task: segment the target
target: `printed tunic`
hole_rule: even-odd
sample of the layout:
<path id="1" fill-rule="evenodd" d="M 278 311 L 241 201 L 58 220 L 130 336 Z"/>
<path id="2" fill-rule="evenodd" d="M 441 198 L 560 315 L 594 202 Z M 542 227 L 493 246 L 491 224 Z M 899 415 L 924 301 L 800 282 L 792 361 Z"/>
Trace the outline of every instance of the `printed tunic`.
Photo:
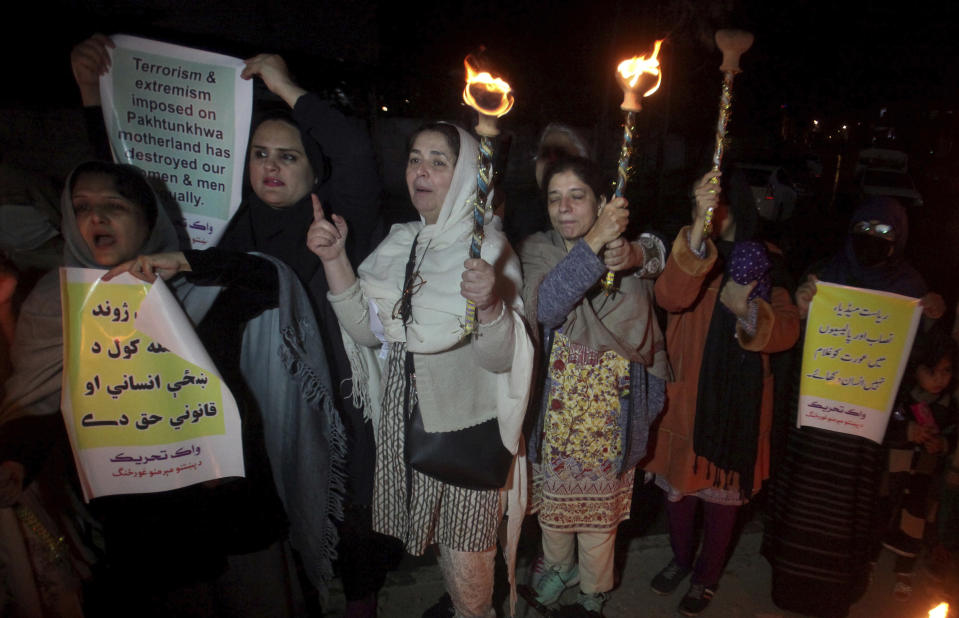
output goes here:
<path id="1" fill-rule="evenodd" d="M 579 344 L 572 343 L 560 332 L 556 332 L 551 352 L 547 385 L 546 415 L 543 431 L 542 461 L 534 478 L 534 508 L 538 508 L 541 527 L 560 531 L 603 531 L 612 529 L 629 516 L 634 476 L 634 467 L 619 474 L 623 458 L 623 402 L 629 395 L 630 362 L 612 351 L 600 353 Z"/>

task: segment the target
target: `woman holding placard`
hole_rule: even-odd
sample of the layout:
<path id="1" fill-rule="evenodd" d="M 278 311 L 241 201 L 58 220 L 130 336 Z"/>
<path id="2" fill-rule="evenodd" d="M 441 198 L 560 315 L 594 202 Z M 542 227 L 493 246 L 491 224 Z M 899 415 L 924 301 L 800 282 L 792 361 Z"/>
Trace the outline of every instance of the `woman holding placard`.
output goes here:
<path id="1" fill-rule="evenodd" d="M 281 263 L 250 255 L 216 249 L 179 252 L 175 229 L 142 175 L 133 167 L 93 161 L 77 168 L 68 181 L 62 203 L 65 263 L 73 267 L 112 268 L 111 276 L 126 270 L 145 280 L 188 273 L 170 284 L 197 325 L 198 335 L 239 404 L 246 478 L 219 479 L 159 493 L 113 495 L 94 499 L 89 508 L 102 528 L 104 554 L 101 573 L 95 580 L 104 596 L 91 600 L 87 611 L 144 616 L 296 615 L 298 600 L 290 594 L 289 567 L 281 541 L 289 533 L 311 564 L 317 583 L 330 576 L 335 530 L 331 516 L 340 510 L 336 476 L 343 466 L 342 429 L 335 411 L 321 348 L 301 349 L 279 342 L 279 333 L 312 341 L 318 336 L 309 303 L 292 273 Z M 64 431 L 59 411 L 63 350 L 58 272 L 44 277 L 24 305 L 14 345 L 15 371 L 0 413 L 0 499 L 5 506 L 16 503 L 24 486 L 43 466 L 47 453 L 59 451 L 53 443 Z M 246 370 L 251 359 L 269 365 L 259 379 Z M 312 462 L 308 474 L 290 465 L 291 455 Z M 242 328 L 264 345 L 242 345 L 238 333 Z M 276 437 L 295 425 L 299 442 Z M 288 522 L 286 511 L 312 514 Z M 254 574 L 257 584 L 243 583 L 243 577 Z M 303 542 L 320 538 L 326 543 Z"/>
<path id="2" fill-rule="evenodd" d="M 292 268 L 311 297 L 341 417 L 348 434 L 347 499 L 340 531 L 343 538 L 339 552 L 339 568 L 347 601 L 347 614 L 361 616 L 375 611 L 376 594 L 400 551 L 390 538 L 372 533 L 370 506 L 372 498 L 374 455 L 373 429 L 361 406 L 352 398 L 351 373 L 336 318 L 327 298 L 328 285 L 319 259 L 306 248 L 305 237 L 313 218 L 311 195 L 316 194 L 327 212 L 345 218 L 351 230 L 347 254 L 355 267 L 368 253 L 380 229 L 379 204 L 380 183 L 369 135 L 363 123 L 340 112 L 334 105 L 299 87 L 293 80 L 282 57 L 272 54 L 260 54 L 246 61 L 243 79 L 259 78 L 287 106 L 260 114 L 251 133 L 247 171 L 251 188 L 217 246 L 240 251 L 258 251 L 280 259 Z M 98 76 L 108 69 L 110 39 L 98 33 L 74 48 L 71 61 L 85 107 L 100 105 Z M 101 156 L 109 157 L 99 107 L 88 107 L 88 124 Z"/>
<path id="3" fill-rule="evenodd" d="M 794 416 L 789 422 L 782 461 L 770 486 L 770 506 L 763 551 L 773 568 L 773 600 L 779 607 L 817 617 L 846 616 L 850 607 L 863 593 L 869 584 L 879 509 L 880 478 L 884 466 L 882 445 L 863 437 L 807 426 L 797 428 Z M 853 214 L 843 250 L 820 266 L 814 267 L 794 296 L 800 315 L 804 320 L 816 291 L 817 280 L 920 298 L 926 320 L 940 317 L 945 306 L 937 294 L 927 292 L 926 282 L 904 257 L 908 234 L 907 213 L 895 198 L 876 197 L 863 202 Z"/>

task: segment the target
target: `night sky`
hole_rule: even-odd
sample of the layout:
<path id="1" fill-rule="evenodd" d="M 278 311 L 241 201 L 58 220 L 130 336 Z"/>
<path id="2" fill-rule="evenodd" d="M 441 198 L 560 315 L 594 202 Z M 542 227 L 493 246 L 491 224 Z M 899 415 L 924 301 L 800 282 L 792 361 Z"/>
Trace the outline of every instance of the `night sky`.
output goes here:
<path id="1" fill-rule="evenodd" d="M 953 274 L 959 266 L 959 212 L 953 207 L 959 192 L 959 2 L 917 0 L 911 3 L 858 0 L 599 0 L 546 4 L 503 0 L 420 0 L 415 3 L 360 0 L 336 3 L 311 0 L 234 0 L 227 2 L 180 0 L 64 0 L 20 3 L 5 9 L 3 47 L 5 85 L 0 91 L 0 123 L 5 110 L 37 110 L 38 114 L 80 107 L 69 65 L 69 49 L 94 32 L 134 34 L 245 58 L 266 50 L 283 54 L 302 87 L 337 97 L 374 124 L 383 118 L 446 119 L 472 127 L 475 114 L 461 103 L 464 56 L 485 46 L 486 57 L 513 86 L 517 104 L 499 126 L 514 139 L 506 177 L 530 184 L 529 159 L 536 134 L 549 122 L 567 122 L 593 136 L 595 153 L 610 170 L 618 149 L 621 94 L 612 75 L 619 60 L 650 51 L 656 38 L 666 38 L 660 55 L 665 79 L 659 92 L 645 101 L 638 128 L 643 147 L 660 150 L 652 169 L 639 157 L 631 201 L 649 208 L 653 217 L 685 220 L 688 187 L 711 153 L 721 78 L 713 34 L 719 28 L 744 28 L 755 33 L 756 43 L 742 58 L 743 73 L 737 78 L 729 153 L 733 159 L 759 161 L 816 150 L 829 165 L 850 167 L 857 149 L 869 143 L 882 108 L 890 111 L 883 122 L 896 127 L 898 147 L 910 152 L 910 170 L 929 206 L 915 217 L 914 228 L 923 241 L 910 243 L 928 274 L 953 300 L 957 295 Z M 857 200 L 851 171 L 830 192 L 814 199 L 832 224 L 833 244 L 823 242 L 824 226 L 800 231 L 820 241 L 798 243 L 828 252 L 843 237 L 848 208 Z M 683 145 L 685 169 L 671 175 L 662 165 L 667 137 Z M 17 139 L 19 153 L 31 152 L 14 128 L 3 126 L 0 133 Z M 398 208 L 409 208 L 401 187 L 390 193 Z M 844 123 L 851 128 L 846 136 L 826 141 Z M 810 139 L 811 120 L 819 119 L 822 132 Z M 49 153 L 38 151 L 34 163 L 42 164 Z M 799 255 L 796 267 L 803 267 L 810 255 Z M 260 84 L 255 96 L 270 98 Z"/>
<path id="2" fill-rule="evenodd" d="M 714 99 L 720 56 L 711 35 L 719 27 L 742 27 L 756 32 L 756 46 L 744 56 L 738 99 L 750 118 L 774 125 L 783 104 L 801 116 L 854 114 L 882 102 L 905 101 L 915 105 L 948 103 L 956 99 L 958 38 L 955 31 L 959 9 L 953 2 L 882 3 L 851 0 L 842 2 L 673 0 L 654 2 L 615 0 L 561 3 L 565 8 L 543 8 L 543 4 L 496 0 L 343 3 L 239 1 L 198 3 L 181 1 L 90 0 L 75 2 L 39 2 L 17 8 L 23 19 L 7 18 L 3 43 L 9 80 L 0 97 L 3 107 L 75 105 L 77 97 L 69 73 L 68 54 L 72 45 L 94 31 L 141 34 L 242 56 L 268 50 L 285 54 L 304 85 L 319 89 L 339 82 L 359 107 L 385 102 L 399 115 L 448 117 L 459 114 L 458 90 L 461 86 L 463 56 L 484 44 L 490 57 L 514 86 L 518 103 L 509 121 L 541 123 L 556 118 L 589 125 L 617 102 L 618 92 L 610 76 L 618 59 L 647 51 L 656 38 L 667 37 L 663 48 L 664 90 L 648 105 L 655 115 L 669 94 L 671 131 L 715 114 L 702 99 Z"/>

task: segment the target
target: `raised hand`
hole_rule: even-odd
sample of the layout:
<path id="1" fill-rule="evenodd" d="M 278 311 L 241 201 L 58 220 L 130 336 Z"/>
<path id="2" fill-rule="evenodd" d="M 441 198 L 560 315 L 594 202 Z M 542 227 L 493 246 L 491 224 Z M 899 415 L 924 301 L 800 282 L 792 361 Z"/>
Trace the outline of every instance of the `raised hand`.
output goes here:
<path id="1" fill-rule="evenodd" d="M 807 278 L 805 282 L 798 287 L 795 293 L 795 299 L 797 307 L 799 311 L 800 318 L 804 319 L 807 317 L 810 304 L 817 290 L 816 284 L 819 280 L 816 276 L 810 274 Z"/>
<path id="2" fill-rule="evenodd" d="M 923 309 L 923 315 L 933 320 L 939 319 L 946 312 L 946 305 L 944 299 L 940 294 L 933 292 L 929 292 L 921 298 L 920 304 Z"/>
<path id="3" fill-rule="evenodd" d="M 604 263 L 608 270 L 615 272 L 637 268 L 643 264 L 644 258 L 642 249 L 639 245 L 626 241 L 622 236 L 607 243 L 603 255 Z"/>
<path id="4" fill-rule="evenodd" d="M 111 63 L 108 48 L 113 49 L 115 46 L 111 39 L 100 33 L 96 33 L 73 48 L 70 55 L 71 65 L 75 80 L 79 88 L 83 105 L 87 107 L 100 105 L 99 78 L 109 70 Z"/>
<path id="5" fill-rule="evenodd" d="M 744 285 L 729 279 L 721 290 L 719 299 L 722 304 L 739 317 L 744 318 L 748 315 L 749 307 L 749 295 L 754 289 L 759 281 L 752 281 L 751 283 Z"/>
<path id="6" fill-rule="evenodd" d="M 607 203 L 602 203 L 599 208 L 599 212 L 596 220 L 584 238 L 587 243 L 597 254 L 610 242 L 620 237 L 628 225 L 629 214 L 627 209 L 628 203 L 624 198 L 618 197 Z"/>
<path id="7" fill-rule="evenodd" d="M 346 221 L 337 214 L 332 214 L 332 222 L 326 219 L 322 206 L 318 197 L 315 194 L 311 195 L 313 207 L 314 219 L 307 233 L 307 247 L 325 263 L 336 260 L 345 255 L 345 245 L 348 233 L 348 227 Z"/>
<path id="8" fill-rule="evenodd" d="M 250 79 L 255 76 L 259 76 L 270 91 L 279 96 L 292 108 L 299 97 L 307 92 L 298 86 L 291 78 L 287 65 L 280 55 L 272 54 L 259 54 L 244 61 L 246 65 L 241 74 L 242 79 Z"/>
<path id="9" fill-rule="evenodd" d="M 156 281 L 157 275 L 166 281 L 179 272 L 188 272 L 192 270 L 189 263 L 182 252 L 171 252 L 148 255 L 141 255 L 136 258 L 113 267 L 108 273 L 103 276 L 102 280 L 107 281 L 124 272 L 128 272 L 138 279 L 151 283 Z"/>
<path id="10" fill-rule="evenodd" d="M 477 311 L 477 318 L 480 323 L 487 323 L 495 319 L 500 313 L 500 299 L 494 292 L 496 277 L 493 267 L 487 262 L 479 258 L 470 258 L 464 263 L 465 269 L 462 274 L 461 289 L 461 295 L 474 303 Z"/>
<path id="11" fill-rule="evenodd" d="M 716 171 L 709 171 L 694 185 L 694 193 L 695 205 L 693 213 L 693 220 L 690 235 L 690 246 L 698 249 L 701 245 L 707 214 L 710 209 L 718 208 L 720 189 L 718 183 L 713 185 L 712 180 L 720 178 L 723 173 Z"/>

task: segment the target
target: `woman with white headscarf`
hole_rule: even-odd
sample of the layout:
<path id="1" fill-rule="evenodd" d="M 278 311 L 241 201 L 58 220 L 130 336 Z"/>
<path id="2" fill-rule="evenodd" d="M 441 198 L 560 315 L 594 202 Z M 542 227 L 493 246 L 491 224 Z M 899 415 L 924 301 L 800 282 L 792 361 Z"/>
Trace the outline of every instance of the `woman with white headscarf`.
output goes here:
<path id="1" fill-rule="evenodd" d="M 411 199 L 421 221 L 396 225 L 355 274 L 343 250 L 348 230 L 341 216 L 326 220 L 318 200 L 314 202 L 315 218 L 306 243 L 322 259 L 330 289 L 330 298 L 343 329 L 355 379 L 354 397 L 360 398 L 373 416 L 377 434 L 377 461 L 374 494 L 374 528 L 403 540 L 410 554 L 422 554 L 431 544 L 439 545 L 440 565 L 457 616 L 490 616 L 496 534 L 506 498 L 510 515 L 507 548 L 511 582 L 516 544 L 525 507 L 525 463 L 522 457 L 521 428 L 530 386 L 532 347 L 522 319 L 520 264 L 505 239 L 487 215 L 481 259 L 467 259 L 475 191 L 477 143 L 468 133 L 451 125 L 439 123 L 422 126 L 411 139 L 405 176 Z M 404 418 L 417 407 L 426 434 L 445 434 L 472 428 L 497 418 L 498 432 L 489 448 L 504 448 L 515 456 L 511 473 L 500 489 L 470 489 L 430 476 L 410 466 Z M 468 299 L 476 305 L 478 327 L 470 338 L 462 326 Z"/>
<path id="2" fill-rule="evenodd" d="M 100 496 L 91 500 L 90 509 L 100 530 L 82 535 L 84 541 L 103 545 L 102 564 L 94 583 L 109 594 L 93 595 L 84 609 L 92 615 L 181 616 L 302 616 L 288 565 L 287 540 L 303 557 L 306 573 L 322 592 L 331 577 L 337 539 L 334 518 L 341 514 L 345 437 L 335 410 L 329 376 L 312 309 L 294 273 L 278 260 L 217 249 L 180 251 L 175 227 L 140 171 L 130 166 L 95 161 L 82 164 L 68 178 L 61 205 L 65 265 L 93 269 L 113 268 L 105 278 L 126 270 L 147 281 L 183 273 L 168 284 L 195 325 L 197 334 L 239 404 L 245 478 L 223 478 L 163 492 Z M 0 507 L 24 504 L 24 489 L 67 490 L 73 473 L 60 406 L 63 371 L 63 323 L 58 272 L 43 277 L 23 306 L 13 346 L 14 368 L 0 410 Z M 74 508 L 66 495 L 61 502 L 44 504 L 52 519 L 37 518 L 49 531 L 51 521 L 60 527 L 44 534 L 41 526 L 29 525 L 39 538 L 65 536 L 42 553 L 56 555 L 81 535 L 70 535 L 73 529 L 91 530 L 93 519 L 71 526 L 85 509 Z M 66 594 L 48 595 L 49 584 L 44 590 L 45 615 L 78 616 L 60 606 Z M 47 563 L 37 579 L 45 582 L 56 564 Z M 188 513 L 189 526 L 171 525 Z"/>

